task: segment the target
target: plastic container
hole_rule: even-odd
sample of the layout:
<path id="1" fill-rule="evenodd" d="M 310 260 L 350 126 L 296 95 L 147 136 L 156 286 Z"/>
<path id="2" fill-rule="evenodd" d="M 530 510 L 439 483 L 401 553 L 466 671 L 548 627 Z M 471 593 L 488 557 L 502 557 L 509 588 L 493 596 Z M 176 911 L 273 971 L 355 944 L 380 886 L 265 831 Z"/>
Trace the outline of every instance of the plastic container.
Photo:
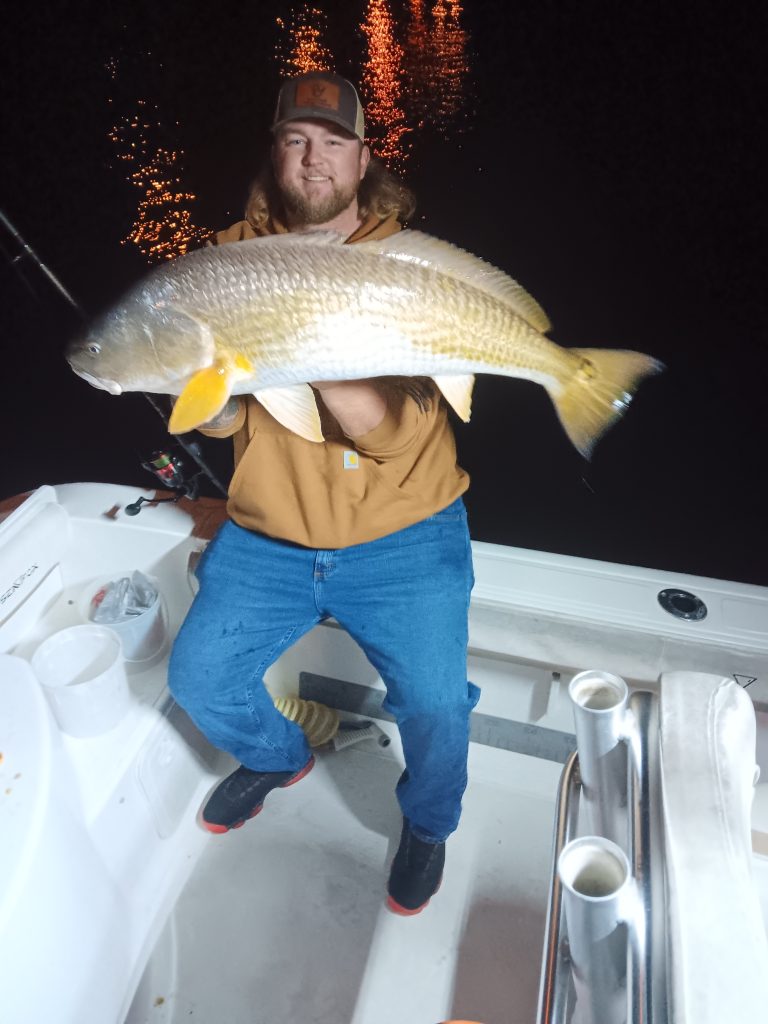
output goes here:
<path id="1" fill-rule="evenodd" d="M 131 698 L 119 636 L 109 627 L 92 624 L 69 627 L 49 636 L 37 649 L 31 659 L 32 668 L 49 702 L 56 720 L 64 732 L 79 738 L 100 735 L 117 725 L 129 710 Z"/>
<path id="2" fill-rule="evenodd" d="M 127 669 L 134 672 L 142 670 L 159 659 L 165 648 L 168 637 L 167 615 L 164 600 L 154 577 L 147 576 L 157 589 L 157 596 L 153 604 L 142 614 L 133 616 L 123 621 L 97 624 L 113 630 L 120 638 Z M 93 602 L 103 588 L 113 581 L 131 575 L 131 571 L 111 573 L 111 576 L 93 581 L 84 588 L 78 603 L 81 618 L 86 622 L 90 622 Z"/>

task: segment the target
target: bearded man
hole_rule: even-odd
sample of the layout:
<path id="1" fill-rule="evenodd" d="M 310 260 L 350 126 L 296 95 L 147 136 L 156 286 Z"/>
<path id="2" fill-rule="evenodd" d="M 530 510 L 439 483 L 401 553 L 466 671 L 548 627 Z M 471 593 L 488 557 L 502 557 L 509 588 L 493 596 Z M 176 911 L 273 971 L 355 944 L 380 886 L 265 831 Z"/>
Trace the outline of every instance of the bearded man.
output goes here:
<path id="1" fill-rule="evenodd" d="M 396 914 L 416 914 L 426 906 L 442 880 L 446 840 L 458 825 L 467 775 L 469 717 L 480 691 L 466 679 L 467 617 L 473 577 L 466 513 L 461 496 L 470 482 L 457 463 L 454 439 L 443 398 L 422 379 L 383 378 L 313 383 L 325 441 L 310 443 L 282 426 L 252 396 L 234 398 L 203 431 L 212 437 L 234 437 L 235 464 L 227 506 L 229 518 L 205 551 L 198 570 L 200 589 L 175 642 L 169 672 L 171 692 L 212 743 L 232 754 L 242 765 L 216 787 L 200 812 L 202 825 L 221 834 L 259 813 L 269 791 L 300 781 L 315 763 L 302 730 L 277 711 L 263 683 L 264 672 L 291 645 L 323 619 L 333 618 L 358 642 L 388 688 L 384 708 L 394 715 L 402 740 L 406 767 L 395 790 L 404 817 L 400 844 L 389 873 L 387 904 Z M 252 237 L 291 231 L 328 230 L 341 234 L 349 245 L 392 235 L 413 211 L 412 194 L 373 159 L 365 143 L 363 109 L 352 83 L 334 74 L 315 72 L 284 81 L 278 96 L 270 164 L 251 191 L 244 220 L 215 236 L 215 244 L 233 244 Z"/>

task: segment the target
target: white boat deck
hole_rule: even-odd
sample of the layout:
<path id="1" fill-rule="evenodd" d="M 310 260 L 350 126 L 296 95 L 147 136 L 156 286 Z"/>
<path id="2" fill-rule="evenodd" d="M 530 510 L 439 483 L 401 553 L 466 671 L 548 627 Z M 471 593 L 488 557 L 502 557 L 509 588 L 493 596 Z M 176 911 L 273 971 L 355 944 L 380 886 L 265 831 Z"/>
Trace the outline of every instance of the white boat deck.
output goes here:
<path id="1" fill-rule="evenodd" d="M 444 882 L 423 913 L 409 919 L 392 914 L 383 906 L 388 865 L 398 843 L 401 818 L 393 791 L 402 767 L 394 733 L 392 746 L 382 751 L 372 741 L 335 753 L 320 753 L 314 771 L 295 787 L 269 795 L 263 813 L 240 829 L 210 840 L 174 911 L 172 930 L 177 953 L 178 975 L 164 974 L 162 957 L 146 980 L 128 1023 L 177 1024 L 194 1021 L 234 1024 L 433 1024 L 454 1017 L 492 1024 L 530 1024 L 535 1018 L 551 851 L 554 801 L 561 765 L 472 744 L 470 777 L 460 829 L 448 842 Z"/>
<path id="2" fill-rule="evenodd" d="M 730 676 L 747 688 L 758 713 L 758 761 L 764 770 L 753 817 L 756 885 L 768 920 L 768 590 L 477 544 L 468 676 L 483 689 L 474 717 L 464 814 L 458 831 L 448 842 L 444 885 L 421 915 L 402 919 L 385 909 L 386 878 L 402 825 L 394 790 L 403 765 L 395 727 L 379 722 L 393 740 L 385 750 L 370 740 L 341 752 L 319 752 L 315 769 L 295 787 L 270 794 L 261 816 L 225 836 L 207 836 L 194 823 L 194 813 L 215 778 L 205 743 L 185 731 L 165 689 L 165 658 L 129 675 L 134 709 L 112 732 L 83 740 L 62 736 L 52 783 L 65 771 L 79 799 L 73 815 L 82 847 L 98 855 L 102 882 L 111 885 L 122 916 L 118 934 L 86 951 L 65 908 L 47 904 L 45 929 L 3 932 L 4 952 L 54 949 L 61 962 L 83 961 L 84 995 L 73 994 L 61 1024 L 426 1024 L 454 1019 L 492 1024 L 535 1024 L 560 764 L 555 762 L 574 727 L 567 681 L 580 667 L 600 667 L 619 673 L 635 686 L 653 687 L 661 673 L 679 668 Z M 186 558 L 201 548 L 183 511 L 166 504 L 132 519 L 103 513 L 136 498 L 134 489 L 87 483 L 56 488 L 61 508 L 52 504 L 52 491 L 41 494 L 40 530 L 34 535 L 7 531 L 7 593 L 20 610 L 4 622 L 3 650 L 27 659 L 45 635 L 81 621 L 81 597 L 103 573 L 138 567 L 160 579 L 173 636 L 191 600 Z M 322 699 L 301 686 L 330 685 L 328 702 L 348 712 L 356 699 L 374 716 L 384 688 L 375 671 L 345 633 L 330 623 L 313 630 L 280 659 L 268 680 L 273 692 Z M 659 608 L 657 593 L 670 585 L 695 592 L 711 610 L 702 623 L 679 623 Z M 88 903 L 94 883 L 73 862 L 67 891 Z M 31 973 L 13 979 L 26 1013 L 37 970 L 22 956 Z M 124 940 L 106 975 L 102 955 L 120 938 Z M 18 890 L 34 905 L 35 886 Z M 59 847 L 42 843 L 41 855 Z"/>

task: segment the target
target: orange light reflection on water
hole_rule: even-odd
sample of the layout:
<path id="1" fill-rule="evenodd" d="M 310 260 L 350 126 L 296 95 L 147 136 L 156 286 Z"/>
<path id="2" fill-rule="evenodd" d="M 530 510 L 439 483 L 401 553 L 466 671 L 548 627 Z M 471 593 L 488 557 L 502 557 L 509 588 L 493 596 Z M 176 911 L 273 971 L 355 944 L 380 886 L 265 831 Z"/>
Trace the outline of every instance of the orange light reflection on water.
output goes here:
<path id="1" fill-rule="evenodd" d="M 465 102 L 465 84 L 470 68 L 467 54 L 468 34 L 461 26 L 459 20 L 462 13 L 462 4 L 457 0 L 437 0 L 432 7 L 432 20 L 433 26 L 429 42 L 432 52 L 432 59 L 424 62 L 423 68 L 433 70 L 432 80 L 425 80 L 425 87 L 434 96 L 435 102 L 433 121 L 437 126 L 445 126 L 459 114 Z"/>
<path id="2" fill-rule="evenodd" d="M 292 13 L 287 20 L 277 17 L 276 23 L 286 37 L 286 43 L 277 47 L 277 55 L 282 77 L 288 77 L 316 70 L 331 70 L 334 65 L 333 56 L 322 41 L 326 30 L 325 15 L 323 11 L 315 7 L 305 4 L 297 11 Z"/>
<path id="3" fill-rule="evenodd" d="M 181 153 L 160 148 L 146 165 L 142 165 L 130 175 L 130 182 L 141 191 L 143 197 L 138 204 L 138 215 L 130 234 L 122 241 L 134 243 L 151 263 L 175 258 L 198 246 L 211 232 L 194 224 L 189 206 L 197 198 L 194 194 L 184 191 L 181 185 Z"/>
<path id="4" fill-rule="evenodd" d="M 409 155 L 410 148 L 405 137 L 410 130 L 402 103 L 402 90 L 404 50 L 395 37 L 395 24 L 387 0 L 369 0 L 365 18 L 361 26 L 367 45 L 367 56 L 363 64 L 361 85 L 369 128 L 371 149 L 394 170 L 401 170 Z"/>
<path id="5" fill-rule="evenodd" d="M 197 197 L 182 188 L 183 152 L 158 145 L 155 141 L 163 128 L 156 105 L 150 105 L 138 99 L 135 111 L 119 119 L 108 134 L 116 149 L 116 159 L 127 166 L 126 180 L 140 193 L 136 218 L 128 235 L 121 240 L 121 244 L 134 243 L 150 263 L 176 258 L 197 246 L 212 232 L 194 224 L 190 207 Z M 118 62 L 112 58 L 105 67 L 115 82 L 119 69 Z"/>

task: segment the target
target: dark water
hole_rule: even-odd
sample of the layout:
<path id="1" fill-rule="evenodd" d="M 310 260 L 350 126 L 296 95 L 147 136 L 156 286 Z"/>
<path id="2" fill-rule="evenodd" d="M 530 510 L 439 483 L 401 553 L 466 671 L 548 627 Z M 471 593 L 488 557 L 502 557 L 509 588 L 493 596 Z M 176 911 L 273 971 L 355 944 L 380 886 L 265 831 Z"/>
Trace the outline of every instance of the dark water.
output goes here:
<path id="1" fill-rule="evenodd" d="M 766 469 L 766 207 L 761 150 L 765 16 L 757 4 L 726 10 L 715 5 L 625 5 L 371 0 L 337 11 L 332 4 L 223 3 L 198 10 L 177 0 L 165 4 L 39 5 L 7 26 L 2 45 L 9 104 L 0 206 L 89 314 L 109 304 L 148 267 L 137 246 L 120 242 L 135 228 L 142 191 L 124 180 L 160 148 L 167 154 L 165 172 L 190 227 L 219 228 L 239 218 L 249 181 L 265 154 L 276 85 L 287 63 L 326 56 L 338 71 L 362 82 L 372 114 L 371 136 L 415 189 L 420 202 L 414 224 L 491 260 L 522 282 L 548 311 L 560 344 L 631 348 L 651 353 L 668 365 L 665 374 L 643 385 L 625 419 L 604 438 L 588 464 L 567 443 L 543 388 L 487 376 L 477 381 L 472 424 L 456 426 L 461 461 L 473 478 L 467 501 L 475 539 L 767 585 L 764 497 Z M 140 396 L 109 397 L 73 377 L 60 356 L 78 318 L 26 258 L 23 281 L 3 262 L 0 497 L 48 482 L 103 480 L 150 486 L 140 459 L 168 441 L 160 418 Z M 202 439 L 206 456 L 224 478 L 231 470 L 229 444 Z M 2 233 L 3 250 L 13 257 L 16 248 Z"/>

